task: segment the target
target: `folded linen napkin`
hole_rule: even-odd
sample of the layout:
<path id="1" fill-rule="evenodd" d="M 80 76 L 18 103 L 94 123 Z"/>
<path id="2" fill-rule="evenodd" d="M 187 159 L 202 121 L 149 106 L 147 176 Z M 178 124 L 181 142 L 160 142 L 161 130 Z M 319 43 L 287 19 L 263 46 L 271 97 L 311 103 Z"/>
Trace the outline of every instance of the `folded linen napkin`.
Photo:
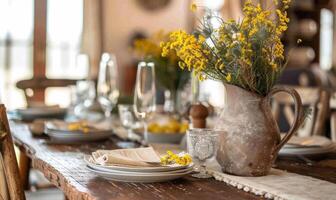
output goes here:
<path id="1" fill-rule="evenodd" d="M 110 150 L 98 150 L 92 153 L 92 156 L 95 163 L 102 165 L 109 165 L 130 166 L 142 166 L 147 167 L 152 166 L 156 166 L 160 164 L 160 157 L 158 153 L 151 147 L 150 147 L 145 148 L 124 149 Z"/>

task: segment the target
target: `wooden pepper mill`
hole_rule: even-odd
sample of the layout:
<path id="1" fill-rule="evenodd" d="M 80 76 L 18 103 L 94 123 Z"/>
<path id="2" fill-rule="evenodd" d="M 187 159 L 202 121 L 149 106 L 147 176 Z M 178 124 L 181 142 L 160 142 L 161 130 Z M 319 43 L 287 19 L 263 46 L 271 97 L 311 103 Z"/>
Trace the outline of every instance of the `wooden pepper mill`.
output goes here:
<path id="1" fill-rule="evenodd" d="M 206 119 L 209 113 L 207 107 L 201 104 L 202 103 L 199 103 L 192 105 L 190 109 L 191 122 L 193 126 L 193 128 L 206 128 Z"/>

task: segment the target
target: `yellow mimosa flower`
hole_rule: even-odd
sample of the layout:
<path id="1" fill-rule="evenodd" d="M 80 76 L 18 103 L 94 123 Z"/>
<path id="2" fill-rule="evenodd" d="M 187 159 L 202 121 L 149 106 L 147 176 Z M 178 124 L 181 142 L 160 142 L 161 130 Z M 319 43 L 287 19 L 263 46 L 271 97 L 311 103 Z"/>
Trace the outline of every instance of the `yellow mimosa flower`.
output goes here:
<path id="1" fill-rule="evenodd" d="M 197 29 L 194 34 L 189 34 L 184 31 L 180 30 L 172 32 L 169 37 L 169 41 L 164 42 L 161 46 L 163 56 L 167 56 L 174 51 L 181 61 L 178 65 L 183 69 L 193 70 L 194 74 L 201 80 L 211 78 L 232 84 L 261 95 L 266 95 L 270 90 L 279 76 L 285 63 L 284 50 L 284 46 L 281 41 L 281 36 L 288 28 L 289 19 L 287 12 L 291 0 L 272 0 L 278 5 L 276 11 L 265 9 L 260 4 L 255 4 L 250 0 L 246 0 L 243 9 L 244 16 L 242 20 L 236 21 L 231 19 L 226 21 L 219 20 L 221 24 L 218 28 L 209 27 L 206 23 L 202 23 Z M 194 11 L 200 7 L 193 3 L 189 8 Z M 298 40 L 298 43 L 303 41 Z"/>
<path id="2" fill-rule="evenodd" d="M 193 2 L 190 6 L 190 10 L 193 12 L 196 12 L 197 10 L 197 5 L 194 3 Z"/>
<path id="3" fill-rule="evenodd" d="M 231 82 L 232 76 L 231 78 L 231 73 L 228 73 L 226 77 L 226 80 L 229 82 Z"/>

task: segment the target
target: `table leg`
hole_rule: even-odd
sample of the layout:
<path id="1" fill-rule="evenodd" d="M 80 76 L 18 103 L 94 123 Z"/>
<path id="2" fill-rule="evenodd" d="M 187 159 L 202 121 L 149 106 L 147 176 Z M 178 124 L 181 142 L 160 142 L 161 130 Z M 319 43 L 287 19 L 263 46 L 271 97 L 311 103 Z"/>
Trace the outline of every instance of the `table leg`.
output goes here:
<path id="1" fill-rule="evenodd" d="M 29 157 L 25 154 L 25 152 L 20 149 L 19 160 L 19 165 L 20 177 L 22 184 L 22 185 L 25 190 L 29 189 L 29 174 L 31 161 Z"/>

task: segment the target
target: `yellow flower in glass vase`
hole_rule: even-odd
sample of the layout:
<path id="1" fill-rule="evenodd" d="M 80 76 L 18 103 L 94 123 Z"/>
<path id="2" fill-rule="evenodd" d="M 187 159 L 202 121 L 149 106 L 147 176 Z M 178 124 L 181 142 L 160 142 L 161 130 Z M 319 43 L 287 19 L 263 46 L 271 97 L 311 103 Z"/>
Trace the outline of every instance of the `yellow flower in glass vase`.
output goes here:
<path id="1" fill-rule="evenodd" d="M 161 51 L 161 48 L 152 41 L 149 39 L 139 39 L 134 42 L 135 50 L 135 52 L 139 55 L 143 57 L 145 57 L 149 55 L 153 56 L 157 56 L 160 55 Z"/>
<path id="2" fill-rule="evenodd" d="M 198 73 L 206 68 L 208 61 L 206 56 L 210 53 L 203 48 L 203 44 L 205 41 L 205 37 L 201 35 L 197 38 L 193 35 L 186 33 L 185 31 L 179 30 L 180 31 L 175 31 L 170 34 L 170 41 L 165 43 L 161 43 L 162 51 L 162 56 L 167 56 L 170 51 L 175 51 L 177 56 L 181 59 L 179 66 L 182 68 L 188 68 L 188 70 L 194 69 L 196 74 L 198 74 L 200 79 L 204 77 Z"/>
<path id="3" fill-rule="evenodd" d="M 194 3 L 193 2 L 190 6 L 190 10 L 193 12 L 196 12 L 197 10 L 197 5 Z"/>

